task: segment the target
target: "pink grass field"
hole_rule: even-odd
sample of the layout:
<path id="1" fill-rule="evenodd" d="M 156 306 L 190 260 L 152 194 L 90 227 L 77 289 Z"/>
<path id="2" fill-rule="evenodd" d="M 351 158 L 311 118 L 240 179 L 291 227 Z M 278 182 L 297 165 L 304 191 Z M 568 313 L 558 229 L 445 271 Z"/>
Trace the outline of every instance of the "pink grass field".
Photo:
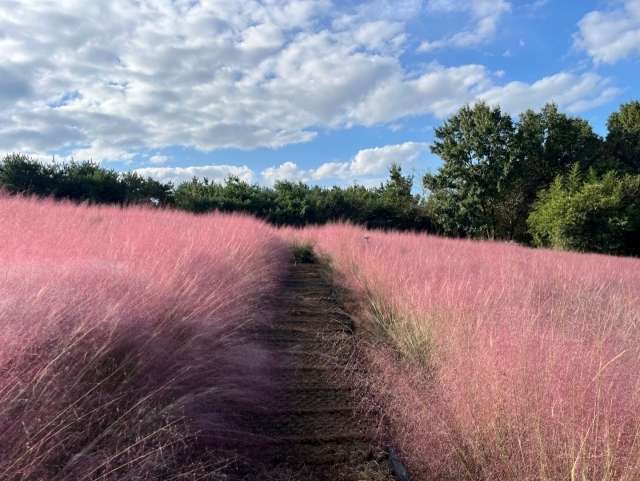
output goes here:
<path id="1" fill-rule="evenodd" d="M 0 197 L 0 428 L 0 480 L 110 479 L 195 479 L 224 463 L 220 448 L 226 440 L 243 434 L 234 432 L 233 406 L 260 404 L 265 396 L 269 361 L 264 350 L 243 340 L 242 329 L 252 323 L 269 321 L 269 298 L 274 294 L 288 259 L 288 247 L 267 225 L 247 217 L 215 215 L 196 217 L 185 213 L 138 208 L 90 207 L 4 196 Z"/>
<path id="2" fill-rule="evenodd" d="M 338 225 L 303 230 L 297 237 L 311 240 L 320 254 L 329 256 L 340 281 L 355 293 L 372 326 L 379 325 L 381 317 L 388 319 L 386 348 L 368 343 L 367 355 L 375 373 L 373 401 L 381 405 L 389 421 L 392 437 L 411 467 L 415 479 L 614 480 L 640 480 L 640 260 L 538 250 L 494 242 L 474 242 L 410 234 L 369 232 L 357 227 Z"/>

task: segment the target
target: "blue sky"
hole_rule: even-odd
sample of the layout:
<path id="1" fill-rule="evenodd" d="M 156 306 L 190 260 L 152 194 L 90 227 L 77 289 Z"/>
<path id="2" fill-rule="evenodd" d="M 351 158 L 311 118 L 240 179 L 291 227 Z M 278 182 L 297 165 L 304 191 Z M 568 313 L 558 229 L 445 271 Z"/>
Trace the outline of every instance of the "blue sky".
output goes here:
<path id="1" fill-rule="evenodd" d="M 135 170 L 159 179 L 179 182 L 195 175 L 221 181 L 230 174 L 266 185 L 283 178 L 323 185 L 376 184 L 386 178 L 388 165 L 399 161 L 405 171 L 437 169 L 440 160 L 428 152 L 434 128 L 465 103 L 484 98 L 514 115 L 554 100 L 564 112 L 588 119 L 598 133 L 606 135 L 605 118 L 623 102 L 640 98 L 640 0 L 512 0 L 397 0 L 393 1 L 267 0 L 3 0 L 0 4 L 0 153 L 23 152 L 43 160 L 92 159 L 118 171 Z"/>

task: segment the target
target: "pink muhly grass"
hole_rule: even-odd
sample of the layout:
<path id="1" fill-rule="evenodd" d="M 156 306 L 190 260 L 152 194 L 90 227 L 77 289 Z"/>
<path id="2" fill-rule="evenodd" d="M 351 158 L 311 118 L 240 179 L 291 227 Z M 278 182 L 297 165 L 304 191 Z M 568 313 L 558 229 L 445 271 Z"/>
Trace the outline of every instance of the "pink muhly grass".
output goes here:
<path id="1" fill-rule="evenodd" d="M 341 282 L 357 295 L 370 318 L 370 325 L 381 327 L 391 349 L 371 348 L 366 351 L 377 377 L 377 402 L 383 403 L 397 442 L 414 470 L 415 479 L 639 479 L 640 471 L 640 259 L 534 250 L 502 243 L 445 239 L 426 235 L 372 232 L 344 225 L 305 229 L 296 236 L 312 240 L 320 254 L 330 257 Z"/>
<path id="2" fill-rule="evenodd" d="M 273 295 L 289 255 L 286 245 L 263 223 L 244 216 L 211 215 L 198 217 L 183 213 L 140 208 L 90 207 L 4 196 L 0 200 L 0 355 L 0 479 L 144 479 L 179 475 L 188 480 L 225 462 L 223 448 L 227 442 L 243 434 L 233 421 L 234 409 L 263 402 L 270 359 L 261 347 L 242 338 L 245 327 L 270 320 L 269 298 Z"/>

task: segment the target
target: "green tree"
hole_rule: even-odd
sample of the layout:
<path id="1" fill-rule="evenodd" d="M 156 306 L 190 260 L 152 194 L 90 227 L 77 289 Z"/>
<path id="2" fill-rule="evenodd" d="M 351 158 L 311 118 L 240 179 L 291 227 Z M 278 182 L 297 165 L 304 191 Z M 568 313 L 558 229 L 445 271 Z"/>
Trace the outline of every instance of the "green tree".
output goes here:
<path id="1" fill-rule="evenodd" d="M 4 157 L 0 163 L 0 184 L 10 192 L 30 194 L 97 203 L 123 203 L 126 199 L 126 187 L 120 178 L 120 174 L 111 169 L 106 169 L 91 161 L 45 164 L 23 154 L 11 154 Z"/>
<path id="2" fill-rule="evenodd" d="M 60 165 L 58 180 L 55 193 L 56 197 L 88 202 L 93 203 L 124 203 L 126 199 L 126 186 L 119 180 L 119 175 L 114 169 L 105 169 L 97 163 L 90 161 L 72 162 Z"/>
<path id="3" fill-rule="evenodd" d="M 411 192 L 413 185 L 414 175 L 409 175 L 403 176 L 401 166 L 393 162 L 389 168 L 389 179 L 381 187 L 382 198 L 387 202 L 397 205 L 412 205 L 417 202 Z"/>
<path id="4" fill-rule="evenodd" d="M 156 200 L 158 205 L 170 205 L 173 200 L 173 186 L 172 182 L 162 183 L 150 177 L 145 178 L 136 172 L 127 172 L 119 174 L 119 181 L 125 186 L 125 197 L 126 203 L 131 204 L 149 203 Z"/>
<path id="5" fill-rule="evenodd" d="M 48 196 L 53 194 L 56 190 L 59 179 L 60 172 L 57 164 L 45 164 L 24 154 L 18 153 L 13 153 L 5 156 L 0 162 L 0 185 L 5 189 L 11 193 L 28 193 L 43 196 Z"/>
<path id="6" fill-rule="evenodd" d="M 293 182 L 285 180 L 277 180 L 274 184 L 275 197 L 274 199 L 275 205 L 269 215 L 269 221 L 275 224 L 280 225 L 303 226 L 307 224 L 313 224 L 318 223 L 319 218 L 316 205 L 312 198 L 312 189 L 304 183 L 300 182 Z"/>
<path id="7" fill-rule="evenodd" d="M 500 235 L 500 213 L 503 191 L 512 167 L 513 160 L 511 151 L 514 137 L 514 127 L 511 117 L 507 114 L 503 114 L 498 106 L 491 107 L 484 102 L 479 102 L 472 106 L 466 104 L 457 113 L 446 120 L 442 126 L 436 128 L 434 132 L 436 140 L 431 147 L 431 152 L 440 156 L 444 162 L 436 174 L 427 173 L 423 178 L 423 186 L 430 191 L 429 206 L 433 216 L 446 235 L 494 238 Z"/>
<path id="8" fill-rule="evenodd" d="M 313 199 L 321 223 L 332 221 L 349 221 L 356 224 L 366 225 L 371 217 L 373 209 L 379 195 L 374 189 L 369 189 L 359 184 L 355 183 L 344 187 L 335 186 L 329 189 L 323 189 L 319 188 L 313 189 L 312 194 Z"/>
<path id="9" fill-rule="evenodd" d="M 206 177 L 201 181 L 196 177 L 189 181 L 182 182 L 176 189 L 174 193 L 174 202 L 177 208 L 196 213 L 204 213 L 216 210 L 224 212 L 242 212 L 252 214 L 261 218 L 268 218 L 274 207 L 275 194 L 272 190 L 242 181 L 236 176 L 230 175 L 223 184 L 209 181 Z"/>
<path id="10" fill-rule="evenodd" d="M 638 253 L 640 238 L 640 175 L 620 177 L 614 170 L 599 177 L 592 168 L 585 177 L 577 163 L 566 176 L 559 175 L 548 189 L 541 192 L 527 221 L 535 246 L 558 249 L 615 254 L 631 254 Z"/>
<path id="11" fill-rule="evenodd" d="M 627 103 L 621 104 L 619 111 L 611 114 L 607 121 L 608 133 L 606 139 L 606 151 L 607 155 L 620 164 L 620 170 L 630 173 L 640 174 L 640 101 L 632 101 Z"/>
<path id="12" fill-rule="evenodd" d="M 412 194 L 412 190 L 414 178 L 413 174 L 403 175 L 400 164 L 393 163 L 389 168 L 389 179 L 377 189 L 376 195 L 371 207 L 367 223 L 367 227 L 401 230 L 410 230 L 419 231 L 432 230 L 433 225 L 424 205 L 421 204 L 421 196 Z"/>
<path id="13" fill-rule="evenodd" d="M 506 189 L 503 196 L 505 217 L 503 223 L 508 231 L 506 237 L 523 241 L 527 239 L 527 229 L 526 220 L 532 208 L 538 192 L 548 187 L 558 175 L 565 175 L 574 164 L 578 163 L 586 170 L 600 160 L 602 152 L 602 139 L 594 133 L 587 121 L 578 117 L 572 117 L 558 111 L 558 106 L 554 103 L 548 103 L 538 112 L 528 110 L 521 114 L 516 126 L 516 132 L 512 146 L 513 166 L 505 183 Z"/>

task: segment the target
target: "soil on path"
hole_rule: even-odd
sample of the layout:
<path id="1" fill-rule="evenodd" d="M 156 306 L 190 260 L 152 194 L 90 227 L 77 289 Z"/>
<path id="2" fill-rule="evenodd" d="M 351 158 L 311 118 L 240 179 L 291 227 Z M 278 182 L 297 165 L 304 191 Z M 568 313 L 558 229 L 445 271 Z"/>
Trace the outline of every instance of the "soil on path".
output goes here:
<path id="1" fill-rule="evenodd" d="M 279 300 L 278 313 L 274 322 L 252 333 L 254 339 L 266 345 L 277 357 L 278 365 L 275 375 L 277 408 L 267 412 L 247 414 L 245 421 L 255 443 L 241 454 L 229 474 L 235 479 L 256 480 L 393 480 L 387 454 L 375 444 L 375 428 L 353 414 L 356 406 L 352 390 L 343 373 L 349 363 L 350 354 L 351 319 L 338 305 L 332 296 L 332 291 L 314 264 L 291 265 Z"/>

